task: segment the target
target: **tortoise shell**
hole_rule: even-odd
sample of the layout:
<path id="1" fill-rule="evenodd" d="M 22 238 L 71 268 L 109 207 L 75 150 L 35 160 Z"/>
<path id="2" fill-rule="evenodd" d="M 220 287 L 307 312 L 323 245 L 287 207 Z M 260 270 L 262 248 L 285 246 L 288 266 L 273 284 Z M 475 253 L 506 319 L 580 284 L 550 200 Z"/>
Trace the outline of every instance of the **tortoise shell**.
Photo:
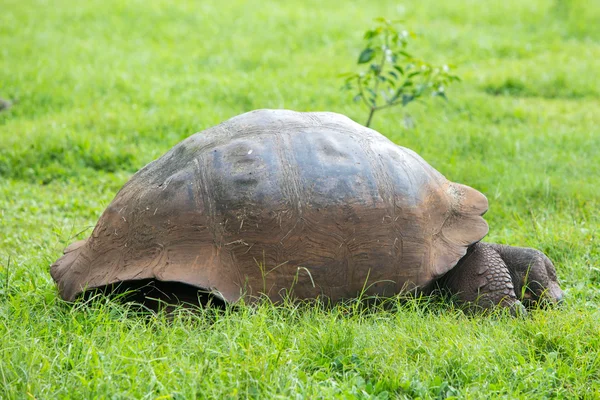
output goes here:
<path id="1" fill-rule="evenodd" d="M 482 216 L 488 208 L 485 196 L 470 187 L 450 182 L 413 151 L 396 145 L 384 136 L 341 115 L 327 112 L 302 113 L 284 110 L 257 110 L 236 117 L 185 139 L 160 158 L 146 165 L 125 184 L 102 215 L 90 237 L 66 247 L 64 255 L 52 265 L 51 272 L 62 298 L 71 301 L 88 288 L 97 288 L 121 282 L 149 279 L 167 282 L 180 282 L 210 291 L 226 301 L 234 302 L 243 297 L 252 300 L 262 293 L 277 301 L 289 294 L 297 298 L 327 297 L 332 301 L 353 297 L 362 292 L 368 295 L 390 296 L 407 290 L 423 288 L 455 266 L 470 246 L 487 235 L 488 227 Z"/>

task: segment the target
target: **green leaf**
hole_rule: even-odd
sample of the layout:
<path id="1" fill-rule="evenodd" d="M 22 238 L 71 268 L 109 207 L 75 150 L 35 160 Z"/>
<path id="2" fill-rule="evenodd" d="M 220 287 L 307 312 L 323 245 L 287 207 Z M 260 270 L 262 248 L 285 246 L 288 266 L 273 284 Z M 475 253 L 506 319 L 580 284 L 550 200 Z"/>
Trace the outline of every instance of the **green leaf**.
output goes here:
<path id="1" fill-rule="evenodd" d="M 393 68 L 399 72 L 400 72 L 401 75 L 404 75 L 404 71 L 401 66 L 397 65 L 393 65 L 395 66 Z"/>
<path id="2" fill-rule="evenodd" d="M 366 40 L 370 40 L 378 36 L 381 32 L 381 28 L 376 28 L 378 29 L 374 29 L 366 31 L 364 35 L 364 39 Z"/>
<path id="3" fill-rule="evenodd" d="M 370 62 L 375 56 L 375 50 L 371 48 L 367 48 L 362 51 L 360 55 L 359 54 L 358 64 L 362 64 Z"/>
<path id="4" fill-rule="evenodd" d="M 402 97 L 402 105 L 405 106 L 414 100 L 414 96 L 413 95 L 409 95 L 405 94 Z"/>
<path id="5" fill-rule="evenodd" d="M 447 101 L 448 101 L 447 97 L 444 91 L 436 91 L 432 94 L 435 96 L 440 97 Z"/>
<path id="6" fill-rule="evenodd" d="M 402 94 L 403 88 L 401 87 L 398 89 L 397 89 L 395 93 L 390 100 L 390 103 L 392 103 L 396 101 Z"/>

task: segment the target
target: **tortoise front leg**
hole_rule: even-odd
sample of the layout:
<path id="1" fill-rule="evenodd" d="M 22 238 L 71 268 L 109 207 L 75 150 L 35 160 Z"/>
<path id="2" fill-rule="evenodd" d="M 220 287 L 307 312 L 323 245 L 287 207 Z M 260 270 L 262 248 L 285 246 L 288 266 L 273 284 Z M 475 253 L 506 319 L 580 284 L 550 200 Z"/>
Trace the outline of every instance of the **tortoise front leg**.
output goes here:
<path id="1" fill-rule="evenodd" d="M 544 253 L 536 249 L 516 247 L 496 244 L 489 244 L 489 246 L 498 253 L 507 266 L 511 275 L 517 297 L 521 299 L 526 306 L 534 306 L 542 300 L 552 303 L 562 303 L 564 294 L 559 285 L 554 265 Z"/>
<path id="2" fill-rule="evenodd" d="M 509 307 L 514 315 L 523 312 L 524 308 L 518 298 L 514 289 L 513 280 L 507 265 L 496 249 L 492 245 L 480 242 L 471 246 L 465 256 L 460 260 L 458 264 L 438 281 L 439 286 L 448 290 L 462 303 L 466 303 L 481 310 L 490 309 L 496 306 Z"/>

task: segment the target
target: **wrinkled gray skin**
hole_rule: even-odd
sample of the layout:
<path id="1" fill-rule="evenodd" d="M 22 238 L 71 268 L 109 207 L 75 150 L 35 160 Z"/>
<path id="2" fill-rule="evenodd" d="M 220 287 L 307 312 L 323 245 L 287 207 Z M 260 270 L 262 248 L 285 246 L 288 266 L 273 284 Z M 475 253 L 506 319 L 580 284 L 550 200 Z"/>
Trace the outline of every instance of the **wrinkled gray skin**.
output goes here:
<path id="1" fill-rule="evenodd" d="M 539 250 L 479 242 L 471 246 L 465 256 L 460 260 L 458 264 L 436 283 L 439 288 L 448 290 L 452 294 L 461 302 L 475 305 L 480 308 L 488 309 L 498 305 L 510 308 L 513 313 L 518 314 L 525 311 L 525 306 L 529 308 L 545 302 L 557 304 L 562 302 L 564 295 L 559 286 L 555 268 L 547 256 Z"/>

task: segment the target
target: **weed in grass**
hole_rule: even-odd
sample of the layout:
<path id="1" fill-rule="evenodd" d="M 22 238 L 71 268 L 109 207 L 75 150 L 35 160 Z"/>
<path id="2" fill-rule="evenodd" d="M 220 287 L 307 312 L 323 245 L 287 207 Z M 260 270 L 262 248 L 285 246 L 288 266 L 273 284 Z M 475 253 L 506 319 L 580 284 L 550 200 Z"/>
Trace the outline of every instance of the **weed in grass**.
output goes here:
<path id="1" fill-rule="evenodd" d="M 398 106 L 405 107 L 415 101 L 424 101 L 426 94 L 446 99 L 446 88 L 450 83 L 461 80 L 455 75 L 451 74 L 449 66 L 434 66 L 409 54 L 407 47 L 411 39 L 415 36 L 414 32 L 399 29 L 398 23 L 380 17 L 376 18 L 377 26 L 365 32 L 366 47 L 360 52 L 358 59 L 358 65 L 370 64 L 358 73 L 346 73 L 341 75 L 345 80 L 344 89 L 353 91 L 354 101 L 363 103 L 369 111 L 365 126 L 369 127 L 375 113 L 381 110 Z"/>

